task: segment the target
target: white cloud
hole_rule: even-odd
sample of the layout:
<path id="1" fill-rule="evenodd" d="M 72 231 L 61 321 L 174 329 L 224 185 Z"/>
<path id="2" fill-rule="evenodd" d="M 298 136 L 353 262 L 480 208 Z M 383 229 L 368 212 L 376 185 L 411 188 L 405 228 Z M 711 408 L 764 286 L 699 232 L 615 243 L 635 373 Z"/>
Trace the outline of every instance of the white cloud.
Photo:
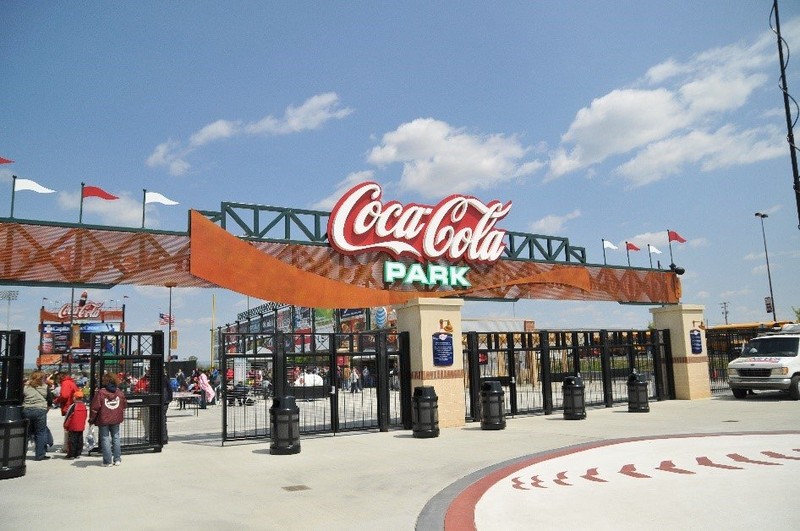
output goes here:
<path id="1" fill-rule="evenodd" d="M 775 40 L 772 32 L 765 32 L 750 44 L 742 43 L 710 49 L 681 62 L 673 57 L 650 68 L 638 83 L 647 88 L 620 88 L 596 99 L 587 107 L 579 110 L 557 148 L 549 155 L 547 181 L 581 170 L 590 171 L 593 166 L 609 160 L 618 167 L 613 171 L 635 186 L 650 184 L 672 175 L 694 170 L 707 172 L 784 156 L 786 149 L 784 134 L 769 121 L 745 127 L 733 124 L 732 119 L 741 120 L 745 117 L 731 113 L 745 106 L 756 91 L 767 85 L 773 73 Z M 785 35 L 800 37 L 800 22 L 794 20 L 787 24 Z M 765 110 L 755 115 L 756 120 L 769 120 Z"/>
<path id="2" fill-rule="evenodd" d="M 615 172 L 626 178 L 634 187 L 653 183 L 670 175 L 683 172 L 689 164 L 699 164 L 700 171 L 708 171 L 775 158 L 785 153 L 786 148 L 782 143 L 782 136 L 776 127 L 768 127 L 737 132 L 732 125 L 727 125 L 712 133 L 699 130 L 692 131 L 687 134 L 652 143 L 627 162 L 617 168 Z"/>
<path id="3" fill-rule="evenodd" d="M 341 119 L 351 114 L 353 110 L 349 108 L 340 108 L 338 94 L 331 92 L 311 97 L 298 107 L 291 106 L 287 107 L 283 119 L 278 119 L 268 116 L 255 123 L 245 126 L 245 131 L 250 134 L 260 134 L 281 135 L 299 132 L 306 130 L 313 130 L 318 129 L 327 122 L 334 119 Z"/>
<path id="4" fill-rule="evenodd" d="M 439 197 L 453 193 L 461 193 L 490 188 L 498 184 L 527 176 L 538 170 L 543 164 L 534 160 L 524 160 L 530 148 L 523 146 L 516 137 L 499 134 L 486 135 L 470 134 L 441 121 L 430 118 L 419 118 L 401 125 L 395 130 L 384 134 L 380 145 L 373 148 L 366 157 L 369 163 L 381 166 L 396 163 L 403 164 L 400 188 L 414 191 L 425 197 Z"/>
<path id="5" fill-rule="evenodd" d="M 269 115 L 255 122 L 245 124 L 241 121 L 219 120 L 212 122 L 193 133 L 185 146 L 178 140 L 170 139 L 158 145 L 146 160 L 146 164 L 151 167 L 166 167 L 171 175 L 177 176 L 184 175 L 192 168 L 186 159 L 194 151 L 213 142 L 244 135 L 265 135 L 278 136 L 318 129 L 330 120 L 341 119 L 352 113 L 352 109 L 340 107 L 338 95 L 331 92 L 313 96 L 298 107 L 288 106 L 282 118 L 276 118 Z"/>
<path id="6" fill-rule="evenodd" d="M 240 129 L 240 122 L 223 120 L 217 120 L 217 121 L 205 126 L 190 137 L 189 145 L 193 147 L 199 147 L 214 141 L 231 137 L 239 133 Z"/>
<path id="7" fill-rule="evenodd" d="M 547 235 L 557 235 L 564 232 L 565 223 L 570 220 L 575 219 L 581 216 L 581 210 L 577 209 L 563 216 L 549 215 L 535 222 L 530 225 L 530 230 L 535 233 Z"/>
<path id="8" fill-rule="evenodd" d="M 141 199 L 132 198 L 128 192 L 118 193 L 110 190 L 106 190 L 120 198 L 113 200 L 106 200 L 94 197 L 84 198 L 82 207 L 83 213 L 82 218 L 84 224 L 100 224 L 119 227 L 140 227 L 142 218 L 142 204 Z M 80 192 L 59 192 L 58 197 L 59 205 L 64 209 L 77 211 L 80 209 L 81 197 Z M 157 225 L 157 221 L 148 219 L 147 228 L 152 228 Z"/>
<path id="9" fill-rule="evenodd" d="M 311 208 L 328 211 L 332 210 L 339 198 L 348 190 L 357 184 L 367 181 L 374 181 L 374 172 L 370 170 L 350 173 L 345 179 L 337 183 L 335 191 L 328 196 L 312 204 Z"/>

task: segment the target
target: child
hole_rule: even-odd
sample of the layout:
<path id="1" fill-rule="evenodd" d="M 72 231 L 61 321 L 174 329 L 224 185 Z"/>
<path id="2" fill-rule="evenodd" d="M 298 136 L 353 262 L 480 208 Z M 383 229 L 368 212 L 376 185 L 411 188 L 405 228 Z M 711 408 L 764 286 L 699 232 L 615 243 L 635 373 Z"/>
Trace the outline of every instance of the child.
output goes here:
<path id="1" fill-rule="evenodd" d="M 80 457 L 81 452 L 84 445 L 83 438 L 83 434 L 85 427 L 88 414 L 86 406 L 83 400 L 83 392 L 79 389 L 73 393 L 73 403 L 68 409 L 65 417 L 64 426 L 69 435 L 69 448 L 66 459 L 74 459 Z"/>

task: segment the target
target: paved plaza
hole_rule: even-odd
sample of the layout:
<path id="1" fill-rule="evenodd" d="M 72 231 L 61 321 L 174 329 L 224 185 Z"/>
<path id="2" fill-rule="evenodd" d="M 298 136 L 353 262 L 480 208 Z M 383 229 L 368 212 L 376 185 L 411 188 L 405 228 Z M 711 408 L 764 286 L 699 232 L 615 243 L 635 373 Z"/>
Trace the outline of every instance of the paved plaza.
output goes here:
<path id="1" fill-rule="evenodd" d="M 613 408 L 589 409 L 586 420 L 567 421 L 560 415 L 509 418 L 505 431 L 485 431 L 477 424 L 443 429 L 436 439 L 415 439 L 409 431 L 369 432 L 303 437 L 299 455 L 270 455 L 268 441 L 221 444 L 221 407 L 199 411 L 169 409 L 170 442 L 161 453 L 124 455 L 122 466 L 103 468 L 97 455 L 69 462 L 56 453 L 51 461 L 29 461 L 25 477 L 0 481 L 0 529 L 29 529 L 35 521 L 64 530 L 123 529 L 201 529 L 350 530 L 354 529 L 413 530 L 466 529 L 519 529 L 566 527 L 572 529 L 699 529 L 723 526 L 727 529 L 792 529 L 796 523 L 791 507 L 800 494 L 797 478 L 800 471 L 800 404 L 775 393 L 764 393 L 743 401 L 724 396 L 704 400 L 652 402 L 650 413 L 628 413 L 625 403 Z M 59 440 L 60 413 L 51 410 L 49 424 Z"/>

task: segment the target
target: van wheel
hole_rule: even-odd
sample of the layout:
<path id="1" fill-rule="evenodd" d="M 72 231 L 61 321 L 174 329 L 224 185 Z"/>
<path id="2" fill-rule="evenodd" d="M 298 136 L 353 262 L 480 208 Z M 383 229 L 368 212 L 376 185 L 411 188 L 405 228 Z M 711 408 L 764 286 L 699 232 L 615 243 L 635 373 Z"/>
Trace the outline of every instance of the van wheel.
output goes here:
<path id="1" fill-rule="evenodd" d="M 748 391 L 747 389 L 732 389 L 733 394 L 735 398 L 740 399 L 746 398 Z"/>
<path id="2" fill-rule="evenodd" d="M 800 375 L 796 375 L 792 377 L 791 384 L 789 390 L 789 395 L 792 400 L 800 400 Z"/>

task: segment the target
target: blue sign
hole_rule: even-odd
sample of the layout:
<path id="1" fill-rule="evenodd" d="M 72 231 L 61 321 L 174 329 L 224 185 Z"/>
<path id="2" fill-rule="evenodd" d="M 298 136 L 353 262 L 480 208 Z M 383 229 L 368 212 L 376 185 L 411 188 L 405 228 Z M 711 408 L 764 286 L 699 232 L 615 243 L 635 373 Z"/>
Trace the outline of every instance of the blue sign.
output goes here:
<path id="1" fill-rule="evenodd" d="M 703 350 L 701 331 L 698 329 L 692 329 L 689 334 L 690 338 L 691 354 L 702 354 Z"/>
<path id="2" fill-rule="evenodd" d="M 453 335 L 450 333 L 440 331 L 433 334 L 432 339 L 434 365 L 439 366 L 449 366 L 453 365 L 454 352 L 453 341 Z"/>

